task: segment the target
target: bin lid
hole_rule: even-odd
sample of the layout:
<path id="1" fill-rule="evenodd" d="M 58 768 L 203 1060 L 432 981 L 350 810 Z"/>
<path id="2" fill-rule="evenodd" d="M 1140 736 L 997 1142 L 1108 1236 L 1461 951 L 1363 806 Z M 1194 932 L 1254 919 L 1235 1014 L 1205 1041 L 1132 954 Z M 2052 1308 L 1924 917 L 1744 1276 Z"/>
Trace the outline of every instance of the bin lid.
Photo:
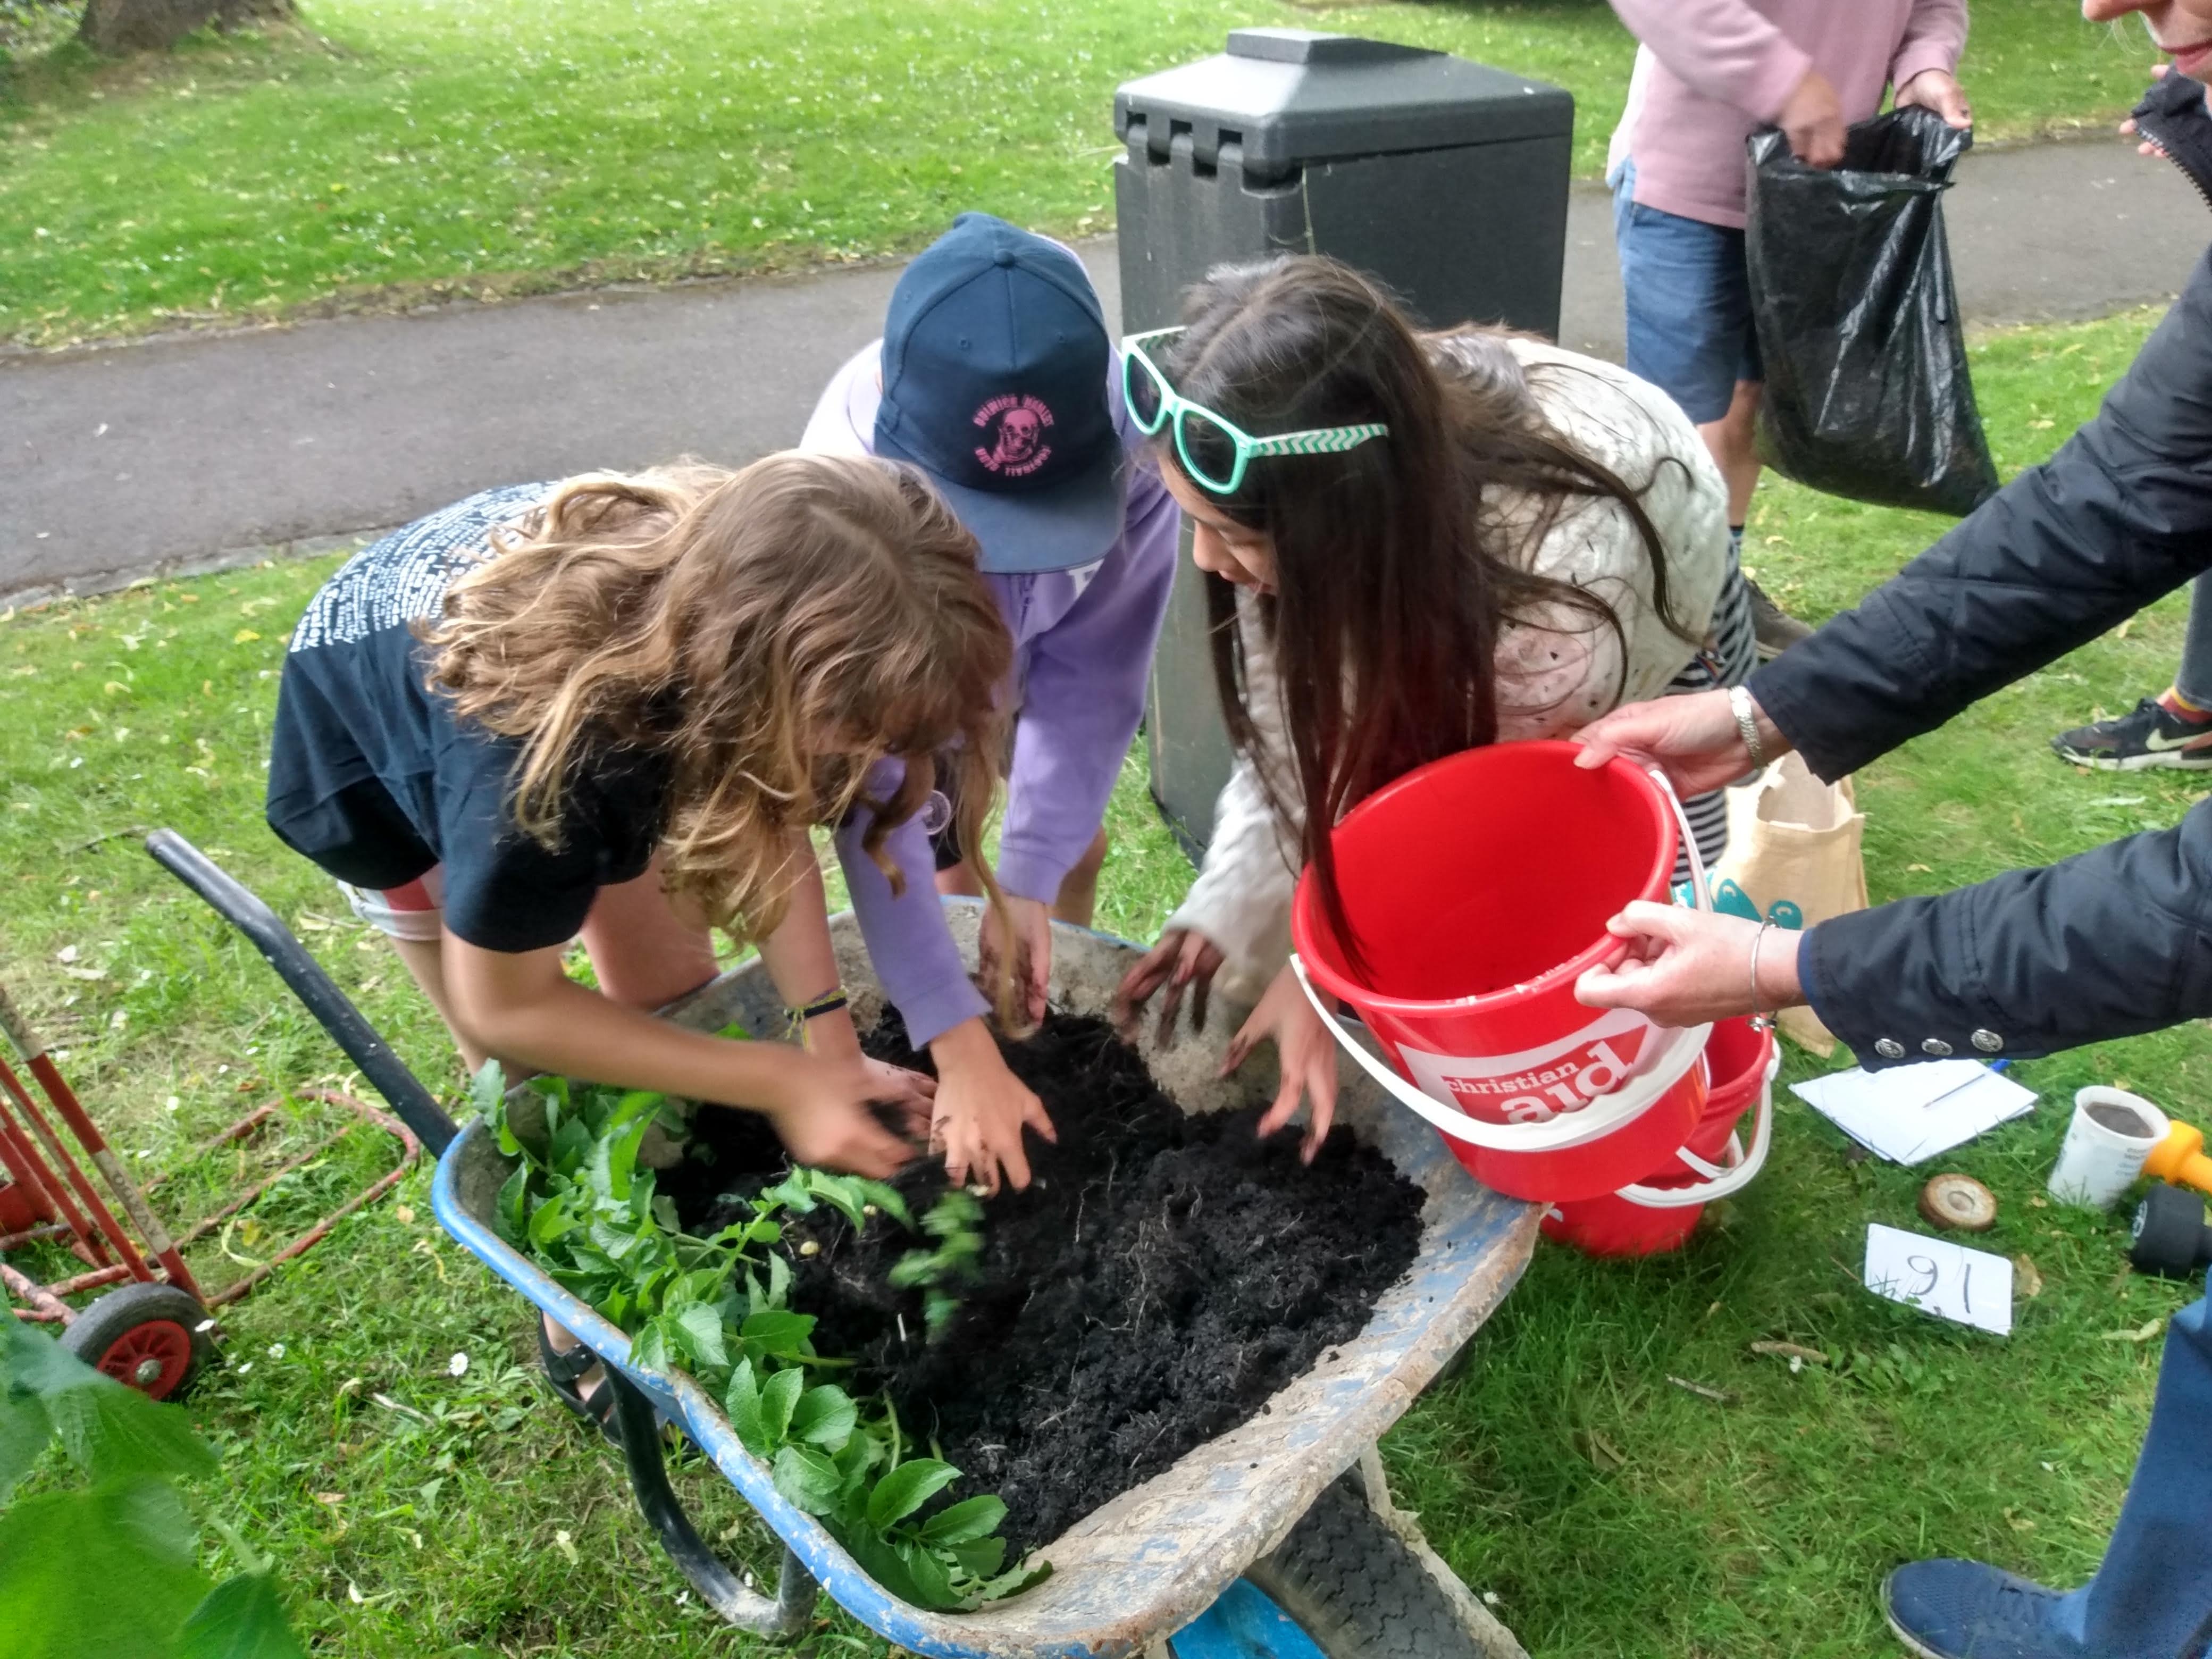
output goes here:
<path id="1" fill-rule="evenodd" d="M 1172 131 L 1188 129 L 1199 164 L 1216 166 L 1224 129 L 1241 147 L 1244 173 L 1263 178 L 1287 174 L 1307 162 L 1489 143 L 1571 132 L 1573 97 L 1565 90 L 1436 51 L 1340 34 L 1257 27 L 1231 32 L 1225 53 L 1125 83 L 1115 92 L 1115 131 L 1126 140 L 1133 121 L 1144 123 L 1146 148 L 1158 160 L 1168 157 Z"/>

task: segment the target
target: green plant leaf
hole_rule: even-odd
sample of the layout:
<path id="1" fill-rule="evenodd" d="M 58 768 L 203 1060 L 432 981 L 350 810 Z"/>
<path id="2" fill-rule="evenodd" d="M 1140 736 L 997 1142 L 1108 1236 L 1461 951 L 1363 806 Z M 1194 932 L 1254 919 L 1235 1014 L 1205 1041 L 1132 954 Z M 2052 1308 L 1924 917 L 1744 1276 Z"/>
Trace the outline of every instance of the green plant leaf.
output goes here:
<path id="1" fill-rule="evenodd" d="M 786 1445 L 777 1450 L 772 1468 L 776 1488 L 787 1500 L 807 1513 L 820 1516 L 834 1515 L 839 1506 L 843 1481 L 835 1464 L 821 1453 L 807 1447 Z"/>
<path id="2" fill-rule="evenodd" d="M 656 1319 L 646 1323 L 637 1334 L 632 1346 L 631 1361 L 641 1369 L 664 1373 L 673 1368 L 666 1337 Z"/>
<path id="3" fill-rule="evenodd" d="M 812 1358 L 810 1337 L 817 1322 L 813 1316 L 773 1309 L 750 1315 L 739 1328 L 739 1337 L 748 1348 L 770 1357 L 794 1360 Z"/>
<path id="4" fill-rule="evenodd" d="M 895 1188 L 884 1182 L 854 1176 L 854 1181 L 865 1201 L 874 1206 L 883 1213 L 889 1216 L 910 1231 L 915 1226 L 911 1212 L 903 1196 Z"/>
<path id="5" fill-rule="evenodd" d="M 1032 1564 L 1025 1560 L 981 1586 L 963 1605 L 974 1607 L 1010 1596 L 1042 1583 L 1052 1576 L 1053 1569 L 1049 1560 L 1041 1560 Z"/>
<path id="6" fill-rule="evenodd" d="M 772 1455 L 776 1446 L 765 1431 L 761 1415 L 759 1386 L 751 1359 L 741 1358 L 736 1364 L 725 1398 L 725 1409 L 743 1446 L 754 1455 L 765 1460 Z"/>
<path id="7" fill-rule="evenodd" d="M 528 1239 L 529 1216 L 527 1207 L 530 1164 L 523 1161 L 501 1187 L 495 1199 L 494 1215 L 497 1231 L 509 1243 L 521 1248 Z"/>
<path id="8" fill-rule="evenodd" d="M 957 1468 L 938 1459 L 917 1458 L 901 1464 L 881 1477 L 870 1494 L 866 1513 L 871 1524 L 882 1530 L 919 1509 L 928 1498 L 959 1476 Z"/>
<path id="9" fill-rule="evenodd" d="M 887 1273 L 888 1282 L 896 1288 L 910 1288 L 927 1283 L 934 1275 L 938 1262 L 936 1254 L 931 1251 L 915 1250 L 903 1254 Z"/>
<path id="10" fill-rule="evenodd" d="M 497 1060 L 487 1060 L 472 1077 L 469 1094 L 470 1104 L 478 1115 L 496 1126 L 501 1151 L 507 1156 L 516 1156 L 521 1150 L 506 1125 L 504 1106 L 506 1084 L 502 1066 Z"/>
<path id="11" fill-rule="evenodd" d="M 690 1336 L 692 1356 L 698 1364 L 719 1369 L 729 1364 L 723 1338 L 724 1325 L 719 1311 L 714 1306 L 696 1304 L 687 1308 L 675 1316 L 679 1326 Z"/>
<path id="12" fill-rule="evenodd" d="M 988 1579 L 999 1573 L 1003 1566 L 1007 1547 L 1006 1540 L 996 1536 L 988 1536 L 948 1545 L 949 1553 L 963 1571 L 972 1578 Z"/>
<path id="13" fill-rule="evenodd" d="M 763 1431 L 772 1443 L 781 1444 L 788 1434 L 791 1420 L 805 1383 L 805 1372 L 795 1367 L 777 1371 L 761 1389 L 761 1419 Z"/>
<path id="14" fill-rule="evenodd" d="M 948 1566 L 929 1547 L 909 1540 L 902 1541 L 896 1547 L 915 1586 L 921 1605 L 935 1608 L 948 1608 L 957 1606 L 959 1599 L 954 1591 Z"/>
<path id="15" fill-rule="evenodd" d="M 34 1398 L 70 1460 L 101 1482 L 129 1476 L 195 1476 L 212 1473 L 220 1466 L 216 1456 L 194 1433 L 189 1418 L 173 1407 L 163 1406 L 94 1370 L 50 1339 L 21 1328 L 11 1317 L 0 1330 L 0 1389 L 8 1398 Z"/>
<path id="16" fill-rule="evenodd" d="M 3 1505 L 13 1491 L 53 1437 L 53 1431 L 43 1407 L 33 1395 L 0 1393 L 0 1505 Z"/>
<path id="17" fill-rule="evenodd" d="M 845 1390 L 834 1385 L 825 1384 L 806 1390 L 792 1413 L 788 1431 L 793 1438 L 811 1443 L 834 1453 L 842 1449 L 856 1427 L 858 1415 L 856 1405 Z M 780 1375 L 798 1375 L 794 1371 Z"/>
<path id="18" fill-rule="evenodd" d="M 1006 1504 L 994 1495 L 983 1494 L 951 1504 L 931 1517 L 919 1528 L 918 1536 L 930 1544 L 951 1546 L 980 1540 L 996 1531 L 1007 1513 Z"/>
<path id="19" fill-rule="evenodd" d="M 178 1494 L 164 1481 L 141 1477 L 20 1499 L 0 1519 L 0 1644 L 9 1659 L 171 1659 L 173 1635 L 210 1586 L 193 1565 L 195 1528 Z"/>
<path id="20" fill-rule="evenodd" d="M 888 1593 L 910 1603 L 922 1605 L 922 1597 L 904 1560 L 890 1545 L 865 1528 L 853 1528 L 840 1539 L 867 1575 Z"/>
<path id="21" fill-rule="evenodd" d="M 769 1310 L 781 1310 L 787 1305 L 793 1274 L 787 1258 L 780 1252 L 770 1252 L 768 1258 L 768 1283 L 764 1297 Z"/>
<path id="22" fill-rule="evenodd" d="M 543 1249 L 575 1230 L 580 1224 L 564 1198 L 550 1199 L 540 1204 L 530 1216 L 528 1224 L 528 1239 L 534 1247 Z"/>
<path id="23" fill-rule="evenodd" d="M 774 1208 L 787 1208 L 796 1213 L 807 1214 L 817 1207 L 804 1169 L 794 1168 L 782 1180 L 763 1190 L 758 1200 L 767 1212 Z"/>
<path id="24" fill-rule="evenodd" d="M 174 1659 L 306 1659 L 305 1652 L 290 1629 L 283 1601 L 270 1573 L 240 1574 L 216 1586 L 187 1617 L 174 1652 Z"/>

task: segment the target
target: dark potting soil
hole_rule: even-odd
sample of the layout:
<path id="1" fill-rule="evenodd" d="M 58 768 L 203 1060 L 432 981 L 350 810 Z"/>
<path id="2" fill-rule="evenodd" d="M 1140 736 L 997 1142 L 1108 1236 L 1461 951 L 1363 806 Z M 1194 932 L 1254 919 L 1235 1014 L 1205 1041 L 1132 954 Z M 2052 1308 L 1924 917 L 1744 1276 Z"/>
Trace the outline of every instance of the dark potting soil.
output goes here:
<path id="1" fill-rule="evenodd" d="M 1340 1127 L 1310 1167 L 1298 1163 L 1295 1133 L 1256 1139 L 1256 1110 L 1186 1116 L 1154 1085 L 1139 1057 L 1101 1021 L 1054 1013 L 1033 1038 L 1002 1046 L 1013 1072 L 1043 1100 L 1060 1137 L 1056 1146 L 1030 1138 L 1033 1185 L 985 1200 L 980 1270 L 956 1315 L 933 1339 L 925 1335 L 921 1293 L 890 1285 L 890 1266 L 925 1241 L 883 1219 L 859 1236 L 828 1209 L 791 1222 L 794 1309 L 817 1316 L 817 1350 L 859 1361 L 858 1384 L 886 1391 L 908 1430 L 964 1472 L 959 1495 L 994 1491 L 1009 1507 L 1004 1533 L 1016 1552 L 1050 1540 L 1090 1511 L 1259 1413 L 1268 1397 L 1363 1328 L 1378 1297 L 1412 1265 L 1420 1231 L 1421 1191 Z M 780 1145 L 754 1114 L 709 1110 L 694 1123 L 694 1158 L 660 1178 L 690 1231 L 718 1227 L 783 1166 Z M 941 1164 L 926 1159 L 895 1181 L 918 1218 L 945 1185 Z M 876 1057 L 927 1071 L 893 1015 L 863 1045 Z M 821 1247 L 811 1258 L 795 1253 L 809 1237 Z"/>

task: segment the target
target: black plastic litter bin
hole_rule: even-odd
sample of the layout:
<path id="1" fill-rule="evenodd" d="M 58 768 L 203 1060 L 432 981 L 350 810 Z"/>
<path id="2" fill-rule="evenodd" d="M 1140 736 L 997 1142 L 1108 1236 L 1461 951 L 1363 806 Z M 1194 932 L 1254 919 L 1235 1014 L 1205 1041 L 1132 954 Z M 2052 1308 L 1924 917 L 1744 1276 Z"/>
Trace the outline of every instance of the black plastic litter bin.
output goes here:
<path id="1" fill-rule="evenodd" d="M 1558 328 L 1574 105 L 1567 91 L 1436 52 L 1346 36 L 1258 27 L 1231 32 L 1224 54 L 1124 84 L 1115 94 L 1115 130 L 1127 147 L 1115 165 L 1122 322 L 1133 332 L 1176 322 L 1182 290 L 1215 264 L 1293 251 L 1332 254 L 1382 279 L 1430 325 L 1494 321 L 1554 337 Z M 1147 718 L 1153 795 L 1186 849 L 1196 857 L 1210 837 L 1214 805 L 1231 759 L 1213 683 L 1202 587 L 1188 557 L 1188 532 L 1152 681 Z"/>

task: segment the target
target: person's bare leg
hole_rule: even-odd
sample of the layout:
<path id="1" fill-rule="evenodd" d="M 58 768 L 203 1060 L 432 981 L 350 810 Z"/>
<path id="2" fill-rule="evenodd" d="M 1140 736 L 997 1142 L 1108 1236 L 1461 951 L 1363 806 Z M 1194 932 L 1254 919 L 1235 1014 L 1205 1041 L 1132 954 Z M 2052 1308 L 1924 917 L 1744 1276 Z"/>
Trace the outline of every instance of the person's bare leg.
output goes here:
<path id="1" fill-rule="evenodd" d="M 467 1071 L 472 1077 L 489 1057 L 459 1030 L 453 1016 L 443 973 L 441 941 L 403 939 L 387 935 L 386 939 L 417 986 L 434 1006 L 461 1054 Z"/>
<path id="2" fill-rule="evenodd" d="M 1098 878 L 1109 847 L 1107 836 L 1103 825 L 1087 848 L 1061 882 L 1051 912 L 1055 919 L 1079 926 L 1090 927 L 1095 915 Z"/>
<path id="3" fill-rule="evenodd" d="M 602 994 L 627 1006 L 649 1010 L 663 1006 L 710 981 L 717 972 L 711 932 L 695 904 L 664 891 L 661 862 L 657 856 L 646 872 L 633 881 L 600 889 L 580 930 Z M 544 1318 L 544 1331 L 554 1352 L 565 1354 L 575 1348 L 579 1339 L 549 1316 Z M 574 1384 L 579 1397 L 590 1402 L 605 1374 L 594 1365 Z"/>
<path id="4" fill-rule="evenodd" d="M 970 863 L 963 860 L 961 863 L 935 872 L 936 889 L 940 894 L 980 897 L 983 896 L 983 888 Z"/>
<path id="5" fill-rule="evenodd" d="M 646 872 L 634 880 L 599 890 L 580 932 L 603 994 L 628 1006 L 655 1010 L 697 988 L 716 975 L 717 968 L 709 927 L 695 903 L 664 890 L 661 862 L 657 856 Z"/>
<path id="6" fill-rule="evenodd" d="M 1732 528 L 1744 525 L 1762 467 L 1754 447 L 1756 413 L 1763 389 L 1759 382 L 1738 381 L 1729 408 L 1722 419 L 1700 425 L 1698 429 L 1723 477 L 1729 493 L 1729 521 Z"/>

